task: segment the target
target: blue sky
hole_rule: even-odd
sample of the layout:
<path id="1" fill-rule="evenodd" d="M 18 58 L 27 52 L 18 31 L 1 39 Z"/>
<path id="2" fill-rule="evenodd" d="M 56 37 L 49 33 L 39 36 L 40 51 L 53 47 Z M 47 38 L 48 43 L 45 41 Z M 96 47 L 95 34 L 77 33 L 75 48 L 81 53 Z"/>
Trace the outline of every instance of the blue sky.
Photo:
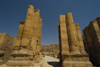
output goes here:
<path id="1" fill-rule="evenodd" d="M 35 9 L 40 9 L 40 15 L 43 20 L 42 35 L 41 45 L 42 44 L 46 44 L 44 45 L 53 44 L 57 44 L 59 43 L 58 36 L 58 27 L 59 19 L 59 15 L 64 15 L 69 12 L 71 12 L 73 15 L 74 23 L 78 23 L 80 24 L 81 32 L 89 23 L 89 22 L 93 20 L 99 16 L 100 16 L 100 0 L 0 0 L 0 32 L 3 33 L 7 33 L 12 36 L 16 38 L 17 36 L 19 26 L 19 22 L 17 21 L 24 20 L 25 20 L 26 16 L 27 9 L 30 4 L 34 6 Z"/>

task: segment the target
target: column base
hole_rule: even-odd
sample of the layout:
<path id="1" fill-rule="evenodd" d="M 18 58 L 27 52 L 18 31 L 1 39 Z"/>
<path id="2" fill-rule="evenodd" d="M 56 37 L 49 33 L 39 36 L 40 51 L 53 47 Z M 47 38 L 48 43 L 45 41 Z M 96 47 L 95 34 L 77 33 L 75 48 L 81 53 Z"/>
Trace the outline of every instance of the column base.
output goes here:
<path id="1" fill-rule="evenodd" d="M 91 62 L 89 61 L 65 61 L 62 63 L 62 67 L 93 67 Z"/>
<path id="2" fill-rule="evenodd" d="M 0 50 L 0 55 L 4 55 L 4 51 L 2 50 Z"/>
<path id="3" fill-rule="evenodd" d="M 89 61 L 89 57 L 88 54 L 84 55 L 79 54 L 77 55 L 68 55 L 62 56 L 63 61 L 62 62 L 62 67 L 93 67 L 92 63 Z"/>

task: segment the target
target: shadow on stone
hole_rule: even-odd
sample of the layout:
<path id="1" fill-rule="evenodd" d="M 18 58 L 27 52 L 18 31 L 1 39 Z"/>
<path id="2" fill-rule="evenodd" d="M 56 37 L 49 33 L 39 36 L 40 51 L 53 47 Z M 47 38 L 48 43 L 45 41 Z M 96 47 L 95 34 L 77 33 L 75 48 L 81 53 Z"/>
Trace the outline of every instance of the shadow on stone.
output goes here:
<path id="1" fill-rule="evenodd" d="M 53 66 L 54 67 L 62 67 L 60 63 L 61 62 L 48 62 L 48 64 Z"/>

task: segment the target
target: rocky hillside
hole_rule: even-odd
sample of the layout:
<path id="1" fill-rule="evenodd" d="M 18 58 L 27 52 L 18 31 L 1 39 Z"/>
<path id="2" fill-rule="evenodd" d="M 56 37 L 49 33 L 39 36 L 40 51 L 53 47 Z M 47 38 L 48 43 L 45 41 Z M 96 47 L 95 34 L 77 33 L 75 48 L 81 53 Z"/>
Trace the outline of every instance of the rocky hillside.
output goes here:
<path id="1" fill-rule="evenodd" d="M 43 52 L 57 52 L 58 54 L 59 50 L 59 45 L 57 44 L 51 44 L 49 45 L 41 45 L 40 48 L 41 48 L 40 51 Z"/>

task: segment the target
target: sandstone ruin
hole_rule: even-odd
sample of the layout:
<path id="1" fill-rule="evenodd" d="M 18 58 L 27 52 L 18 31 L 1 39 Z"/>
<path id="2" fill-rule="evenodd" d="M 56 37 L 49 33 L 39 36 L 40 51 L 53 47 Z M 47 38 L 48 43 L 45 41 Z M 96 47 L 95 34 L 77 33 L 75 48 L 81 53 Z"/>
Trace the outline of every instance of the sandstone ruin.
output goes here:
<path id="1" fill-rule="evenodd" d="M 70 13 L 68 13 L 65 15 L 60 15 L 59 18 L 60 23 L 58 25 L 59 35 L 59 39 L 60 53 L 60 57 L 61 55 L 60 60 L 61 58 L 60 62 L 62 63 L 62 67 L 93 67 L 91 62 L 89 61 L 89 57 L 87 53 L 85 51 L 82 37 L 80 27 L 78 23 L 76 24 L 74 24 L 72 13 L 68 12 Z"/>
<path id="2" fill-rule="evenodd" d="M 59 36 L 59 48 L 57 47 L 58 45 L 55 45 L 51 44 L 47 49 L 47 45 L 45 50 L 43 45 L 42 51 L 42 54 L 48 55 L 53 57 L 58 55 L 59 53 L 60 55 L 60 60 L 62 67 L 93 67 L 93 65 L 92 64 L 100 65 L 100 49 L 99 38 L 100 30 L 99 32 L 100 24 L 100 17 L 99 17 L 95 20 L 90 22 L 89 26 L 88 26 L 83 30 L 84 34 L 85 43 L 86 51 L 85 50 L 80 28 L 79 24 L 77 23 L 74 24 L 72 13 L 70 13 L 70 12 L 65 15 L 60 15 L 59 18 L 60 23 L 58 24 Z M 19 21 L 19 23 L 20 23 L 18 32 L 17 37 L 16 39 L 12 37 L 5 33 L 0 33 L 0 62 L 5 63 L 6 63 L 4 67 L 53 67 L 50 65 L 48 65 L 47 61 L 43 58 L 40 52 L 41 37 L 42 29 L 42 21 L 43 21 L 40 16 L 40 10 L 38 9 L 34 10 L 34 6 L 30 5 L 29 6 L 27 12 L 27 13 L 25 21 Z M 93 62 L 91 63 L 89 60 L 89 56 L 90 54 L 90 60 Z M 58 66 L 56 67 L 60 67 L 60 65 L 61 64 L 57 64 Z M 89 55 L 87 54 L 88 52 L 89 54 Z M 54 49 L 53 47 L 54 45 Z M 46 53 L 45 51 L 46 49 Z M 0 67 L 2 67 L 1 65 Z"/>
<path id="3" fill-rule="evenodd" d="M 34 67 L 43 66 L 43 58 L 41 58 L 40 51 L 41 36 L 42 28 L 42 21 L 43 21 L 40 16 L 40 10 L 38 9 L 34 10 L 34 7 L 31 5 L 30 4 L 27 11 L 26 20 L 24 21 L 19 21 L 19 23 L 20 23 L 18 32 L 16 40 L 13 46 L 14 46 L 13 51 L 11 54 L 11 56 L 8 62 L 7 62 L 5 67 L 16 67 L 14 66 L 21 67 Z M 46 62 L 45 63 L 46 65 Z"/>
<path id="4" fill-rule="evenodd" d="M 16 39 L 12 37 L 11 37 L 4 33 L 5 34 L 1 34 L 0 32 L 0 61 L 8 61 L 4 64 L 3 62 L 1 66 L 0 64 L 0 67 L 52 67 L 52 66 L 48 64 L 41 54 L 40 51 L 41 36 L 42 30 L 42 21 L 43 21 L 40 16 L 40 10 L 38 9 L 34 10 L 34 6 L 30 5 L 29 6 L 27 12 L 26 18 L 25 21 L 19 21 L 19 23 L 20 23 L 18 32 L 17 37 Z"/>
<path id="5" fill-rule="evenodd" d="M 15 38 L 14 38 L 11 36 L 5 33 L 0 33 L 0 64 L 8 62 L 6 61 L 9 60 L 10 55 L 13 49 L 13 45 Z"/>
<path id="6" fill-rule="evenodd" d="M 84 38 L 85 44 L 85 48 L 88 53 L 89 53 L 90 59 L 93 64 L 93 65 L 100 66 L 100 17 L 98 17 L 94 20 L 89 22 L 91 23 L 86 27 L 84 28 L 86 29 L 83 29 Z"/>

